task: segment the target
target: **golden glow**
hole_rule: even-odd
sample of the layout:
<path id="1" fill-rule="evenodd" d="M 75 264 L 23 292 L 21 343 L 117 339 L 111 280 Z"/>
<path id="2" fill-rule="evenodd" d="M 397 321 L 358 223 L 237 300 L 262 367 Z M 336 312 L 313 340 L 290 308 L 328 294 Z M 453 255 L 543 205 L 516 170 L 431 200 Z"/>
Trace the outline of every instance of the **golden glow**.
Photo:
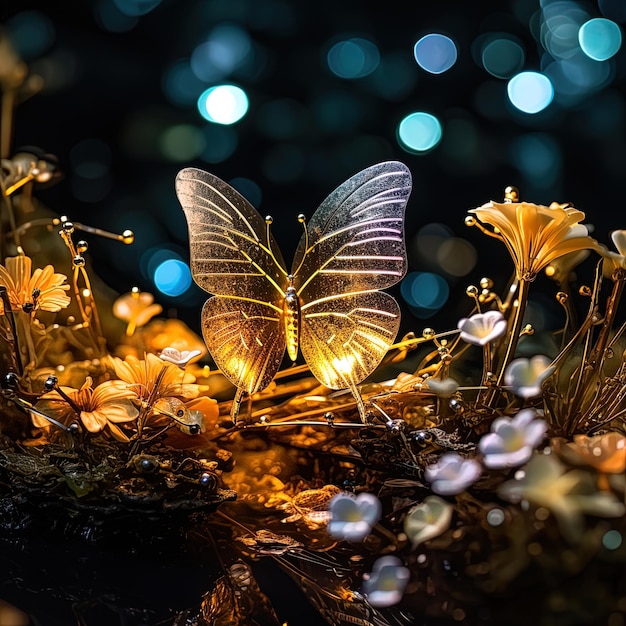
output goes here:
<path id="1" fill-rule="evenodd" d="M 550 207 L 528 203 L 508 202 L 502 203 L 490 202 L 470 211 L 483 224 L 491 226 L 491 232 L 481 226 L 483 232 L 496 236 L 504 242 L 513 259 L 518 280 L 532 281 L 540 271 L 558 258 L 566 254 L 586 249 L 599 249 L 599 244 L 589 236 L 586 227 L 581 224 L 585 217 L 584 213 L 564 204 L 551 203 Z"/>
<path id="2" fill-rule="evenodd" d="M 182 169 L 177 178 L 176 191 L 188 221 L 192 275 L 197 284 L 214 296 L 203 306 L 203 337 L 218 367 L 238 389 L 253 393 L 268 387 L 280 367 L 286 348 L 292 360 L 296 359 L 299 347 L 314 376 L 322 383 L 336 389 L 350 388 L 365 420 L 363 405 L 355 386 L 373 372 L 395 339 L 399 326 L 400 309 L 392 297 L 380 291 L 397 283 L 405 273 L 407 264 L 404 237 L 404 210 L 412 186 L 409 170 L 398 162 L 379 163 L 360 172 L 340 186 L 317 210 L 307 225 L 302 214 L 298 218 L 305 227 L 289 273 L 270 231 L 271 218 L 263 219 L 251 205 L 225 182 L 209 173 L 193 168 Z"/>
<path id="3" fill-rule="evenodd" d="M 43 269 L 37 268 L 31 275 L 32 263 L 30 257 L 22 254 L 5 259 L 5 266 L 0 266 L 0 284 L 5 286 L 12 310 L 19 311 L 30 305 L 33 311 L 40 309 L 44 311 L 57 312 L 69 305 L 71 301 L 65 292 L 70 288 L 68 284 L 64 284 L 66 280 L 66 275 L 55 273 L 53 265 L 47 265 Z"/>

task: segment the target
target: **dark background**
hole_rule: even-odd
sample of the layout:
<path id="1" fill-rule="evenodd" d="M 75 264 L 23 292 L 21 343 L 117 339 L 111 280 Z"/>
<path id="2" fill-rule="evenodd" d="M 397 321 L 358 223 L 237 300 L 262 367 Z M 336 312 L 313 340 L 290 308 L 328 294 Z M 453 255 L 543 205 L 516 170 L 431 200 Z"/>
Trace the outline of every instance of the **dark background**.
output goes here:
<path id="1" fill-rule="evenodd" d="M 101 0 L 65 2 L 61 10 L 53 3 L 8 3 L 3 5 L 2 20 L 32 72 L 45 78 L 44 90 L 17 106 L 14 146 L 35 145 L 58 156 L 65 177 L 57 185 L 36 194 L 48 207 L 75 220 L 118 233 L 129 227 L 137 234 L 132 247 L 89 235 L 89 253 L 95 272 L 120 294 L 134 286 L 152 292 L 168 313 L 197 326 L 205 294 L 195 287 L 176 299 L 159 293 L 147 268 L 150 255 L 163 247 L 188 260 L 186 223 L 174 193 L 175 174 L 185 166 L 203 167 L 237 186 L 263 213 L 274 215 L 274 231 L 286 259 L 290 259 L 301 231 L 295 217 L 300 212 L 310 215 L 329 191 L 360 169 L 384 159 L 405 161 L 414 175 L 414 189 L 407 211 L 406 225 L 411 271 L 434 271 L 444 278 L 451 290 L 448 300 L 428 311 L 407 307 L 404 326 L 418 331 L 431 323 L 442 329 L 466 313 L 469 302 L 459 294 L 487 273 L 502 290 L 512 268 L 503 247 L 463 225 L 465 211 L 492 199 L 501 201 L 504 187 L 516 184 L 524 200 L 538 203 L 569 202 L 586 212 L 595 237 L 608 244 L 610 229 L 622 227 L 626 142 L 624 123 L 625 49 L 604 64 L 609 68 L 606 80 L 572 94 L 558 92 L 550 107 L 537 114 L 520 113 L 506 100 L 506 79 L 493 77 L 480 63 L 481 41 L 497 32 L 517 41 L 525 52 L 521 69 L 540 70 L 555 58 L 546 49 L 546 16 L 563 16 L 577 25 L 588 18 L 607 16 L 622 24 L 626 17 L 623 1 L 579 2 L 521 0 L 429 3 L 250 0 Z M 213 83 L 196 79 L 187 98 L 164 87 L 174 65 L 188 63 L 194 48 L 226 24 L 246 34 L 252 50 L 243 62 L 213 82 L 230 82 L 245 88 L 250 104 L 247 116 L 229 128 L 203 120 L 194 104 L 198 94 Z M 325 55 L 335 42 L 352 37 L 366 38 L 377 46 L 385 66 L 364 78 L 342 79 L 330 72 Z M 481 253 L 461 277 L 438 270 L 433 251 L 417 235 L 442 222 L 448 230 L 434 229 L 438 237 L 462 237 Z M 444 137 L 436 147 L 422 154 L 407 152 L 395 137 L 400 119 L 414 111 L 427 111 L 440 119 Z M 429 32 L 447 34 L 456 44 L 459 59 L 451 69 L 436 76 L 416 64 L 412 48 L 418 39 Z M 183 138 L 178 156 L 168 156 L 161 147 L 168 132 L 181 125 L 205 143 L 204 154 Z M 227 158 L 206 157 L 223 133 L 237 144 Z M 270 113 L 286 101 L 289 106 L 284 115 Z M 126 16 L 118 8 L 129 7 L 142 15 Z"/>
<path id="2" fill-rule="evenodd" d="M 325 196 L 352 174 L 378 161 L 397 159 L 409 165 L 415 185 L 407 210 L 406 227 L 411 271 L 434 271 L 450 286 L 450 297 L 428 312 L 404 303 L 403 328 L 419 331 L 428 324 L 445 331 L 472 307 L 464 293 L 466 285 L 488 274 L 502 291 L 513 269 L 504 247 L 463 224 L 466 211 L 491 199 L 500 200 L 506 185 L 518 185 L 523 200 L 540 203 L 569 202 L 586 212 L 595 237 L 608 244 L 611 228 L 626 228 L 624 186 L 626 171 L 625 93 L 626 55 L 624 48 L 610 60 L 607 80 L 573 95 L 558 94 L 546 111 L 532 115 L 517 112 L 506 100 L 506 80 L 489 74 L 480 64 L 480 43 L 491 33 L 502 33 L 517 40 L 526 54 L 522 69 L 539 70 L 551 61 L 541 38 L 541 6 L 576 20 L 606 15 L 625 27 L 625 1 L 575 2 L 529 0 L 412 2 L 237 0 L 171 0 L 134 2 L 140 15 L 124 16 L 114 1 L 4 2 L 0 7 L 0 20 L 32 72 L 44 77 L 44 89 L 17 106 L 13 146 L 35 145 L 57 156 L 64 176 L 56 185 L 35 194 L 54 213 L 114 232 L 134 229 L 137 241 L 131 246 L 89 235 L 89 259 L 95 273 L 116 292 L 125 293 L 135 286 L 153 293 L 169 316 L 179 316 L 197 331 L 205 293 L 195 287 L 176 299 L 157 292 L 148 267 L 150 255 L 163 248 L 188 260 L 186 223 L 174 193 L 174 179 L 181 167 L 194 166 L 207 169 L 240 188 L 262 212 L 274 215 L 274 230 L 286 259 L 290 259 L 300 235 L 297 213 L 311 214 Z M 215 28 L 232 24 L 248 35 L 253 52 L 248 60 L 216 81 L 236 83 L 246 90 L 251 104 L 247 116 L 224 132 L 201 118 L 192 95 L 185 99 L 163 87 L 173 66 L 185 62 Z M 371 40 L 394 69 L 351 80 L 332 75 L 325 58 L 332 44 L 352 36 Z M 399 120 L 413 111 L 426 111 L 440 118 L 444 136 L 438 145 L 422 155 L 405 151 L 395 138 Z M 430 31 L 449 35 L 458 47 L 458 62 L 440 76 L 427 73 L 414 62 L 413 45 Z M 434 257 L 442 239 L 463 237 L 479 255 L 461 277 L 440 271 Z M 306 614 L 303 600 L 275 573 L 265 577 L 265 584 L 278 583 L 270 595 L 282 594 L 282 616 L 299 624 L 317 624 L 320 618 Z M 162 146 L 167 132 L 180 125 L 206 145 L 196 152 L 183 142 L 178 157 L 168 156 Z M 224 135 L 237 143 L 230 156 L 219 160 L 201 155 Z M 273 104 L 289 101 L 284 119 L 270 116 Z M 195 97 L 212 83 L 195 81 Z M 198 581 L 181 579 L 176 585 L 194 589 Z"/>

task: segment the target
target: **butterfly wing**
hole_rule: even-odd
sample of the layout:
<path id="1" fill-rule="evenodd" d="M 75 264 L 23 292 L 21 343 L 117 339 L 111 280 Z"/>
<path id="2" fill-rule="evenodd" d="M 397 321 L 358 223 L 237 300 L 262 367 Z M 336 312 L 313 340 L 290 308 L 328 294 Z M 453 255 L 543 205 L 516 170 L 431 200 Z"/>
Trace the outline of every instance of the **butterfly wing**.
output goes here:
<path id="1" fill-rule="evenodd" d="M 301 350 L 314 376 L 323 384 L 333 389 L 352 388 L 374 371 L 395 339 L 400 325 L 400 309 L 394 298 L 387 293 L 375 291 L 340 295 L 321 299 L 303 305 L 301 312 L 302 326 L 300 342 Z"/>
<path id="2" fill-rule="evenodd" d="M 280 367 L 285 350 L 285 336 L 282 318 L 275 310 L 264 303 L 242 299 L 214 296 L 204 304 L 202 316 L 202 329 L 205 342 L 221 372 L 236 386 L 251 394 L 263 389 L 269 384 Z"/>
<path id="3" fill-rule="evenodd" d="M 218 367 L 236 387 L 252 393 L 267 386 L 280 366 L 285 348 L 284 329 L 282 319 L 282 300 L 287 279 L 284 261 L 272 237 L 268 234 L 266 222 L 245 198 L 225 182 L 210 173 L 194 168 L 186 168 L 179 173 L 176 180 L 176 191 L 186 217 L 189 231 L 191 271 L 195 281 L 201 288 L 215 295 L 204 306 L 202 316 L 202 329 L 206 344 Z"/>
<path id="4" fill-rule="evenodd" d="M 302 303 L 301 350 L 315 377 L 328 386 L 337 389 L 351 387 L 365 379 L 378 365 L 395 338 L 400 325 L 400 310 L 393 297 L 377 291 L 397 283 L 406 274 L 407 262 L 404 234 L 404 214 L 411 188 L 411 176 L 407 167 L 398 162 L 384 162 L 363 170 L 338 187 L 320 206 L 308 224 L 308 236 L 301 239 L 294 260 L 294 284 Z"/>

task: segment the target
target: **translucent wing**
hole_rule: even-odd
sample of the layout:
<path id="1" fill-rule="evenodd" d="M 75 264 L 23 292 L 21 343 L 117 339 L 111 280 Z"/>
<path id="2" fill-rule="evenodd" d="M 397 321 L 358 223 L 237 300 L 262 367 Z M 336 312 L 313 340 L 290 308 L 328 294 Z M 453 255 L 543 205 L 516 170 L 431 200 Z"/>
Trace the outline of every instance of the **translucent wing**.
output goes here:
<path id="1" fill-rule="evenodd" d="M 284 261 L 267 228 L 266 222 L 245 198 L 225 182 L 209 173 L 193 168 L 186 168 L 179 173 L 176 180 L 176 191 L 188 222 L 191 268 L 194 279 L 199 286 L 217 296 L 206 302 L 202 316 L 202 329 L 206 344 L 218 367 L 232 383 L 241 390 L 252 393 L 267 386 L 279 368 L 285 349 L 284 328 L 281 319 L 283 298 L 287 280 Z"/>
<path id="2" fill-rule="evenodd" d="M 308 238 L 302 237 L 294 261 L 294 283 L 301 299 L 301 350 L 314 375 L 327 386 L 337 389 L 350 388 L 355 394 L 355 386 L 373 372 L 395 339 L 400 323 L 400 310 L 392 296 L 376 291 L 394 285 L 405 275 L 407 264 L 404 236 L 404 214 L 411 188 L 411 176 L 407 167 L 398 162 L 384 162 L 363 170 L 338 187 L 321 205 L 308 224 Z"/>
<path id="3" fill-rule="evenodd" d="M 411 188 L 411 176 L 407 167 L 400 162 L 384 162 L 365 169 L 349 179 L 328 196 L 308 222 L 308 237 L 303 236 L 297 248 L 293 264 L 294 284 L 302 301 L 307 303 L 333 295 L 382 289 L 397 283 L 405 275 L 407 263 L 404 235 L 404 214 Z"/>
<path id="4" fill-rule="evenodd" d="M 331 296 L 304 304 L 301 311 L 302 321 L 300 345 L 303 354 L 312 372 L 319 381 L 333 389 L 352 388 L 366 378 L 378 365 L 397 335 L 400 323 L 400 309 L 394 298 L 383 292 L 373 291 Z"/>
<path id="5" fill-rule="evenodd" d="M 187 168 L 180 171 L 176 179 L 176 191 L 186 217 L 189 231 L 191 268 L 195 282 L 211 294 L 248 298 L 260 302 L 278 302 L 284 293 L 287 272 L 281 255 L 272 237 L 268 243 L 266 222 L 245 198 L 225 182 L 210 173 L 194 168 Z"/>
<path id="6" fill-rule="evenodd" d="M 280 366 L 285 350 L 285 336 L 283 323 L 280 312 L 268 304 L 241 299 L 233 299 L 216 296 L 208 300 L 204 305 L 202 317 L 202 330 L 205 342 L 221 372 L 238 388 L 251 394 L 263 389 L 270 383 Z"/>

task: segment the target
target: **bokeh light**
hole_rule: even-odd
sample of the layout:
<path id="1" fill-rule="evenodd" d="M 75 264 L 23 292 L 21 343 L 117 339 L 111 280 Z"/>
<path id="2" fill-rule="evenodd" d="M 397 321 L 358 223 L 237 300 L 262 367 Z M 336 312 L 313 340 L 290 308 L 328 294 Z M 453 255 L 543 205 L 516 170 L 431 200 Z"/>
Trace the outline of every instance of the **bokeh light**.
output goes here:
<path id="1" fill-rule="evenodd" d="M 583 99 L 607 85 L 613 76 L 613 69 L 611 63 L 599 63 L 591 59 L 579 50 L 575 56 L 569 59 L 549 61 L 543 70 L 543 74 L 549 78 L 554 88 L 555 98 L 561 105 L 572 106 L 577 104 Z"/>
<path id="2" fill-rule="evenodd" d="M 189 266 L 179 259 L 167 259 L 160 263 L 155 269 L 153 278 L 155 286 L 161 293 L 171 297 L 176 297 L 181 295 L 189 289 L 192 283 L 192 279 Z"/>
<path id="3" fill-rule="evenodd" d="M 130 16 L 142 16 L 147 14 L 156 8 L 161 2 L 161 0 L 112 0 L 116 7 L 124 14 Z"/>
<path id="4" fill-rule="evenodd" d="M 552 101 L 554 97 L 554 89 L 550 80 L 548 77 L 538 72 L 526 71 L 515 75 L 508 83 L 507 88 L 508 97 L 513 106 L 524 113 L 535 114 L 545 109 Z"/>
<path id="5" fill-rule="evenodd" d="M 482 64 L 486 71 L 497 78 L 508 79 L 523 68 L 525 60 L 525 53 L 523 48 L 520 43 L 507 37 L 496 37 L 482 46 L 481 57 Z"/>
<path id="6" fill-rule="evenodd" d="M 355 37 L 349 39 L 340 41 L 334 44 L 328 52 L 326 58 L 329 69 L 335 75 L 341 78 L 348 79 L 355 79 L 367 76 L 373 72 L 378 66 L 380 62 L 380 54 L 377 45 L 365 38 Z"/>
<path id="7" fill-rule="evenodd" d="M 162 87 L 165 94 L 172 103 L 183 106 L 188 106 L 196 103 L 200 94 L 205 90 L 206 84 L 197 77 L 192 70 L 188 60 L 179 60 L 167 68 L 162 77 Z"/>
<path id="8" fill-rule="evenodd" d="M 94 15 L 97 22 L 102 29 L 112 33 L 124 33 L 133 29 L 137 24 L 139 20 L 138 16 L 132 15 L 122 12 L 112 0 L 98 0 L 94 5 Z"/>
<path id="9" fill-rule="evenodd" d="M 414 47 L 414 57 L 420 67 L 426 71 L 433 74 L 441 74 L 447 71 L 456 63 L 458 54 L 455 43 L 448 37 L 444 35 L 435 33 L 431 33 L 418 40 Z"/>
<path id="10" fill-rule="evenodd" d="M 478 259 L 478 255 L 476 249 L 471 243 L 464 239 L 456 237 L 452 237 L 444 240 L 437 251 L 436 260 L 442 270 L 452 277 L 460 277 L 468 275 L 474 268 Z"/>
<path id="11" fill-rule="evenodd" d="M 169 127 L 161 135 L 159 144 L 160 150 L 164 157 L 171 161 L 183 163 L 192 160 L 202 154 L 206 145 L 205 137 L 199 128 L 189 124 L 181 124 Z"/>
<path id="12" fill-rule="evenodd" d="M 623 538 L 621 533 L 617 529 L 613 529 L 606 532 L 602 538 L 602 544 L 605 549 L 610 550 L 617 550 L 621 546 L 623 542 Z"/>
<path id="13" fill-rule="evenodd" d="M 228 125 L 236 123 L 244 117 L 248 111 L 249 103 L 246 92 L 240 87 L 230 84 L 225 84 L 211 87 L 203 92 L 198 99 L 198 109 L 200 113 L 206 120 L 214 123 Z"/>
<path id="14" fill-rule="evenodd" d="M 45 14 L 35 11 L 24 11 L 19 13 L 7 22 L 8 30 L 11 43 L 16 52 L 25 60 L 37 57 L 46 51 L 52 44 L 55 38 L 55 27 L 51 20 Z"/>
<path id="15" fill-rule="evenodd" d="M 238 24 L 224 23 L 215 27 L 205 41 L 195 47 L 191 55 L 190 64 L 193 73 L 200 79 L 206 82 L 213 82 L 221 80 L 239 68 L 246 60 L 252 49 L 252 45 L 249 34 Z"/>
<path id="16" fill-rule="evenodd" d="M 580 26 L 590 17 L 579 4 L 566 0 L 543 1 L 540 29 L 540 42 L 546 51 L 555 59 L 569 59 L 579 51 L 578 33 Z"/>
<path id="17" fill-rule="evenodd" d="M 532 184 L 536 188 L 550 189 L 556 185 L 562 172 L 562 156 L 557 142 L 548 133 L 527 133 L 513 141 L 510 148 L 510 158 L 512 162 L 519 170 Z"/>
<path id="18" fill-rule="evenodd" d="M 440 310 L 446 302 L 449 296 L 449 287 L 444 278 L 437 274 L 430 272 L 409 272 L 403 280 L 400 287 L 402 296 L 413 314 L 420 319 L 426 319 L 430 317 Z"/>
<path id="19" fill-rule="evenodd" d="M 596 61 L 606 61 L 615 55 L 620 49 L 622 42 L 622 35 L 619 26 L 613 21 L 603 18 L 595 18 L 584 23 L 580 28 L 578 33 L 578 37 L 581 48 L 587 56 Z"/>
<path id="20" fill-rule="evenodd" d="M 440 142 L 442 135 L 442 129 L 441 124 L 435 116 L 424 112 L 415 112 L 403 118 L 398 126 L 397 135 L 400 145 L 408 151 L 417 153 L 430 151 L 433 148 Z"/>

